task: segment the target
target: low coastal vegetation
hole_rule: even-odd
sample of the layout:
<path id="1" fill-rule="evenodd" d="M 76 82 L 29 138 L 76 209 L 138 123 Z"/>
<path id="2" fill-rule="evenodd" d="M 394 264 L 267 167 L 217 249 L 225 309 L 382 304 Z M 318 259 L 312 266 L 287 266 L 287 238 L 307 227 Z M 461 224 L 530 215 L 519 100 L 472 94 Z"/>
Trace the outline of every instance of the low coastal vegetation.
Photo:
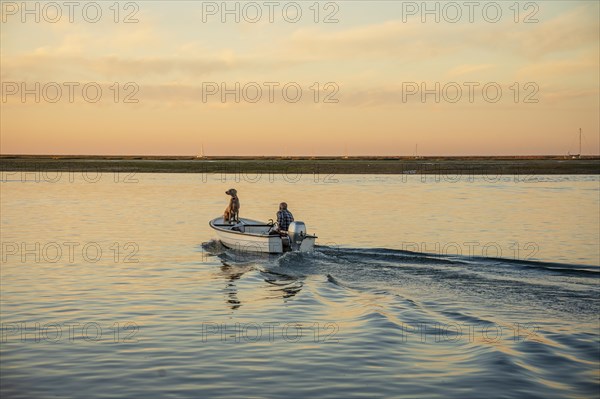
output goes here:
<path id="1" fill-rule="evenodd" d="M 365 174 L 446 174 L 453 175 L 510 174 L 533 175 L 556 174 L 600 174 L 600 156 L 567 157 L 563 156 L 513 156 L 491 157 L 253 157 L 203 157 L 181 156 L 47 156 L 25 155 L 0 155 L 0 171 L 6 172 L 17 171 L 87 171 L 153 173 L 274 173 Z"/>

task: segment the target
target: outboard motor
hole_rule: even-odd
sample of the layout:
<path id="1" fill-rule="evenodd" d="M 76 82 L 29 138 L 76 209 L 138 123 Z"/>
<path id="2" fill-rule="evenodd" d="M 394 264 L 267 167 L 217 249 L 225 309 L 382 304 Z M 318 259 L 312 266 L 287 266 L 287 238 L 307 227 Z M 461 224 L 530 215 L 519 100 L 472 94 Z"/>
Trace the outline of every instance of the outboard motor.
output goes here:
<path id="1" fill-rule="evenodd" d="M 290 242 L 290 246 L 292 250 L 299 250 L 302 243 L 306 235 L 306 228 L 305 224 L 301 221 L 294 221 L 289 225 L 288 230 L 288 235 Z"/>

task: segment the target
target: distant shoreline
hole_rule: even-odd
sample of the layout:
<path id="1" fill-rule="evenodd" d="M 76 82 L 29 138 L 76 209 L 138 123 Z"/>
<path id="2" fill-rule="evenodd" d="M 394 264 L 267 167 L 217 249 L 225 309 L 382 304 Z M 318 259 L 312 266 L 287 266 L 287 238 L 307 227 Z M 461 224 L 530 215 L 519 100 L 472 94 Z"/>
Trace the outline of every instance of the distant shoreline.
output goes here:
<path id="1" fill-rule="evenodd" d="M 5 172 L 34 171 L 74 171 L 140 173 L 245 173 L 330 174 L 397 174 L 498 175 L 530 175 L 573 174 L 600 175 L 600 156 L 583 156 L 579 158 L 563 156 L 436 156 L 418 157 L 410 156 L 350 157 L 322 156 L 318 157 L 232 156 L 215 156 L 205 157 L 183 156 L 120 156 L 58 155 L 16 155 L 2 154 L 0 158 L 0 171 Z"/>
<path id="2" fill-rule="evenodd" d="M 58 155 L 20 154 L 0 154 L 0 160 L 5 159 L 84 159 L 145 160 L 315 160 L 413 160 L 417 159 L 428 160 L 433 160 L 486 159 L 490 160 L 519 159 L 528 160 L 553 159 L 562 160 L 572 158 L 568 155 L 500 155 L 496 156 L 478 155 L 452 156 L 417 156 L 370 156 L 366 155 L 360 156 L 272 156 L 268 155 L 264 156 L 237 156 L 233 155 L 223 156 L 159 155 L 68 155 L 70 154 Z M 582 155 L 580 159 L 600 160 L 600 155 Z"/>

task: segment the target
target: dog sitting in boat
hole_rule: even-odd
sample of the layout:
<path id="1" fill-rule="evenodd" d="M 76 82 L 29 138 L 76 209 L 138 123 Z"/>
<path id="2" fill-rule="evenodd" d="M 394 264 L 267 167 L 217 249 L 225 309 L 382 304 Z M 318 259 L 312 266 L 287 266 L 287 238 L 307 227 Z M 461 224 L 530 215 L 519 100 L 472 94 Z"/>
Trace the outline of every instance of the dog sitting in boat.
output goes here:
<path id="1" fill-rule="evenodd" d="M 223 218 L 224 222 L 239 221 L 239 214 L 240 202 L 236 190 L 232 188 L 224 192 L 231 197 L 229 204 L 224 212 Z"/>

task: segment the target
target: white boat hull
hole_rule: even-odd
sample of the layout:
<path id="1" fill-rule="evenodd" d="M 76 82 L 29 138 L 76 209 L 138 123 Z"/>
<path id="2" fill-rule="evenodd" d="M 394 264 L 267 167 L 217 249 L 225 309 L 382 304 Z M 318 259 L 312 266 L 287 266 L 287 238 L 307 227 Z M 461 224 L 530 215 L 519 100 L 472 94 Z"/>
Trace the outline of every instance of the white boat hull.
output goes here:
<path id="1" fill-rule="evenodd" d="M 213 228 L 222 244 L 227 247 L 238 251 L 264 253 L 280 254 L 291 249 L 286 245 L 289 241 L 287 237 L 282 237 L 278 235 L 269 235 L 268 233 L 270 226 L 262 222 L 250 219 L 240 218 L 240 222 L 244 225 L 244 232 L 230 230 L 234 225 L 224 222 L 222 216 L 209 222 L 210 227 Z M 307 235 L 303 240 L 298 250 L 301 252 L 307 252 L 312 251 L 317 237 L 309 235 Z"/>

